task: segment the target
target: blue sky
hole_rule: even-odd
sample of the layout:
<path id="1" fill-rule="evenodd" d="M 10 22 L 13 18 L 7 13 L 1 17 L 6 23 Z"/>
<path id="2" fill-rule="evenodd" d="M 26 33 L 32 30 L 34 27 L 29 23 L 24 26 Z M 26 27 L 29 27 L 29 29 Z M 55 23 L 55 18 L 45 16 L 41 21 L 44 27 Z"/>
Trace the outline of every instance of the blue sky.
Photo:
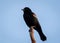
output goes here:
<path id="1" fill-rule="evenodd" d="M 42 29 L 44 33 L 47 37 L 47 41 L 43 42 L 41 41 L 37 32 L 35 30 L 34 32 L 35 38 L 37 43 L 60 43 L 60 0 L 0 0 L 0 43 L 31 43 L 31 41 L 29 35 L 28 29 L 29 31 L 29 29 L 25 23 L 23 19 L 23 11 L 20 10 L 27 6 L 28 7 L 32 8 L 31 9 L 36 15 L 41 25 Z"/>

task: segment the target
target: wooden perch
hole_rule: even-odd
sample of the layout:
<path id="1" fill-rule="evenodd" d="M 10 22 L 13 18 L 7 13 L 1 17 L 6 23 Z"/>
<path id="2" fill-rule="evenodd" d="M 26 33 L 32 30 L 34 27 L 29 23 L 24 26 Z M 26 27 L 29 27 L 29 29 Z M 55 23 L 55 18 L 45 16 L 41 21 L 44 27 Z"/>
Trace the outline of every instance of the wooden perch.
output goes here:
<path id="1" fill-rule="evenodd" d="M 31 40 L 32 43 L 36 43 L 36 41 L 34 37 L 34 31 L 33 26 L 32 26 L 29 31 Z"/>

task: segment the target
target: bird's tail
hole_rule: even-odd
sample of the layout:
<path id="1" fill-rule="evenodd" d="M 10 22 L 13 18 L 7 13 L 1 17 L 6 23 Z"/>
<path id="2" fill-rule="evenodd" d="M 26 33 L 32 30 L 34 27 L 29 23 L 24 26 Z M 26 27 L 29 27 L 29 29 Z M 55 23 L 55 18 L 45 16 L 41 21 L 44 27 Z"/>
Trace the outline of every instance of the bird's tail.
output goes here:
<path id="1" fill-rule="evenodd" d="M 45 35 L 44 35 L 42 31 L 41 26 L 37 26 L 36 29 L 36 30 L 38 33 L 42 41 L 45 41 L 47 39 Z"/>

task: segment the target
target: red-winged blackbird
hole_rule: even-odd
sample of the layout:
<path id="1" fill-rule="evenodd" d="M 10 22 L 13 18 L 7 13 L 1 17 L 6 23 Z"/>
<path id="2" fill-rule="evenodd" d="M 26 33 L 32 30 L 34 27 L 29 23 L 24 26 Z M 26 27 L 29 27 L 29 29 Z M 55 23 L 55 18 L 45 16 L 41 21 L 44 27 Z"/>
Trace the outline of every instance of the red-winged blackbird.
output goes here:
<path id="1" fill-rule="evenodd" d="M 32 26 L 36 26 L 33 28 L 38 32 L 40 37 L 42 41 L 45 41 L 47 39 L 45 35 L 43 34 L 42 29 L 40 25 L 36 16 L 31 10 L 29 7 L 24 7 L 26 8 L 22 9 L 24 13 L 23 16 L 24 19 L 26 23 L 29 28 Z"/>

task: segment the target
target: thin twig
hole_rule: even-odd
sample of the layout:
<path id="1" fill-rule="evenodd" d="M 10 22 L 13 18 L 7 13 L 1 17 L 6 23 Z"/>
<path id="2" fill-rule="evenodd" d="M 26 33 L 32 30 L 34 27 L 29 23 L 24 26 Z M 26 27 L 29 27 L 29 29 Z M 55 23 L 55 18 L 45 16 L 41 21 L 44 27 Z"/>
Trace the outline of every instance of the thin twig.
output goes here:
<path id="1" fill-rule="evenodd" d="M 34 37 L 34 30 L 32 26 L 29 31 L 31 40 L 32 43 L 36 43 L 36 41 Z"/>

